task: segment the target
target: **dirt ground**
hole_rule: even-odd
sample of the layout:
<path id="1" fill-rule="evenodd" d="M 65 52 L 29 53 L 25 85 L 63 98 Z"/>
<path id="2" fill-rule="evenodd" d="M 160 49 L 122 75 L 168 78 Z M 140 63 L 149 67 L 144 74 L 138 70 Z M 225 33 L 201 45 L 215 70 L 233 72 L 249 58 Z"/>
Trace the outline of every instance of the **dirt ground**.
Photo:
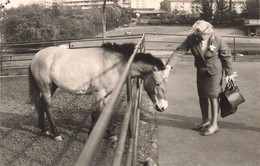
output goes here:
<path id="1" fill-rule="evenodd" d="M 90 116 L 93 109 L 93 102 L 94 98 L 91 96 L 78 96 L 69 94 L 58 90 L 53 97 L 53 112 L 57 126 L 63 137 L 63 142 L 55 142 L 51 137 L 41 135 L 37 125 L 37 114 L 33 106 L 25 103 L 28 97 L 28 77 L 18 77 L 16 78 L 2 78 L 1 85 L 0 138 L 0 166 L 13 165 L 22 165 L 31 166 L 41 165 L 52 166 L 56 165 L 69 166 L 75 163 L 88 137 L 87 131 L 90 125 Z M 137 165 L 143 165 L 148 157 L 156 162 L 157 158 L 156 139 L 157 129 L 154 124 L 149 122 L 154 121 L 153 110 L 151 103 L 144 92 L 143 95 L 143 104 L 141 107 L 141 119 L 140 124 L 138 152 L 138 160 Z M 110 166 L 113 159 L 117 143 L 111 143 L 108 138 L 104 138 L 101 144 L 100 151 L 95 160 L 95 165 L 103 165 Z M 121 124 L 123 120 L 124 112 L 126 105 L 126 95 L 121 95 L 116 108 L 116 112 L 112 118 L 114 129 L 114 133 L 119 137 Z"/>

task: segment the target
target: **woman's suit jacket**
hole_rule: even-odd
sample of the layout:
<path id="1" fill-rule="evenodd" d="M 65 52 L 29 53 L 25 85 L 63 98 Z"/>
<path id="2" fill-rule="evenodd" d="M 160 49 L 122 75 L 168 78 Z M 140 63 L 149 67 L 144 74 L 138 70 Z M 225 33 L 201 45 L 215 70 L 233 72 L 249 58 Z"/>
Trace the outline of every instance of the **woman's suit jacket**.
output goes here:
<path id="1" fill-rule="evenodd" d="M 203 55 L 200 44 L 200 39 L 197 37 L 192 32 L 186 39 L 176 50 L 170 58 L 167 64 L 173 66 L 174 62 L 174 56 L 178 54 L 182 55 L 188 52 L 190 48 L 192 53 L 195 58 L 195 66 L 198 70 L 201 69 L 206 69 L 209 74 L 214 75 L 215 71 L 215 67 L 220 68 L 222 67 L 224 70 L 226 75 L 232 75 L 232 58 L 231 53 L 229 48 L 222 38 L 218 35 L 214 33 L 210 38 L 209 40 L 211 46 L 215 47 L 215 50 L 211 50 L 210 51 L 208 47 L 206 53 Z"/>
<path id="2" fill-rule="evenodd" d="M 232 59 L 229 47 L 227 45 L 220 36 L 214 34 L 210 37 L 209 42 L 209 46 L 205 49 L 208 49 L 203 53 L 201 46 L 200 41 L 194 34 L 190 34 L 186 39 L 176 50 L 170 58 L 166 64 L 173 66 L 175 62 L 175 56 L 178 57 L 186 53 L 190 48 L 192 53 L 195 58 L 194 64 L 197 69 L 197 86 L 198 94 L 200 98 L 218 98 L 219 94 L 221 91 L 222 79 L 223 75 L 222 72 L 224 70 L 226 75 L 232 75 Z"/>

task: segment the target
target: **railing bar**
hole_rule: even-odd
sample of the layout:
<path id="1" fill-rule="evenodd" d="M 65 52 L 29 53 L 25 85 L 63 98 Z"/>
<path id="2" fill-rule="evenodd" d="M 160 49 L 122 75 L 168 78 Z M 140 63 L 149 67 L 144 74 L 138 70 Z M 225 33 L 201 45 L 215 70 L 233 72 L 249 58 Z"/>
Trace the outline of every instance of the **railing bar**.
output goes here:
<path id="1" fill-rule="evenodd" d="M 2 60 L 2 62 L 6 62 L 19 61 L 28 61 L 32 60 L 32 58 L 30 59 L 16 59 L 6 60 Z"/>
<path id="2" fill-rule="evenodd" d="M 0 66 L 0 68 L 6 68 L 4 67 L 9 68 L 7 67 L 13 68 L 18 67 L 16 68 L 24 67 L 28 67 L 30 65 L 7 65 L 5 66 Z"/>
<path id="3" fill-rule="evenodd" d="M 129 137 L 132 137 L 134 133 L 134 126 L 135 128 L 133 119 L 134 117 L 134 112 L 132 112 L 130 116 L 129 129 Z M 136 90 L 132 88 L 132 89 L 131 93 L 132 91 L 131 99 L 132 101 L 133 99 L 133 95 L 137 95 L 133 92 L 134 91 Z M 135 77 L 133 84 L 134 86 L 136 84 L 137 80 Z M 132 104 L 134 104 L 133 102 Z"/>
<path id="4" fill-rule="evenodd" d="M 133 149 L 134 139 L 132 138 L 130 138 L 129 141 L 128 153 L 127 157 L 126 166 L 131 166 L 132 164 Z"/>
<path id="5" fill-rule="evenodd" d="M 120 134 L 119 140 L 116 151 L 115 157 L 113 162 L 113 166 L 120 166 L 121 164 L 123 153 L 124 151 L 126 138 L 128 129 L 129 129 L 130 118 L 132 114 L 132 103 L 133 105 L 131 98 L 132 100 L 132 86 L 135 85 L 136 80 L 135 78 L 132 82 L 131 79 L 130 77 L 129 79 L 130 74 L 128 74 L 127 91 L 127 95 L 129 99 L 128 100 L 127 105 L 127 109 L 124 118 Z M 131 87 L 128 87 L 129 86 Z"/>
<path id="6" fill-rule="evenodd" d="M 138 80 L 139 87 L 137 92 L 137 96 L 135 102 L 135 111 L 133 111 L 137 114 L 136 115 L 134 119 L 135 119 L 135 129 L 134 140 L 133 151 L 132 162 L 132 166 L 135 166 L 136 164 L 137 151 L 138 139 L 139 133 L 138 135 L 139 129 L 140 111 L 139 107 L 141 94 L 142 89 L 141 91 L 140 81 Z"/>
<path id="7" fill-rule="evenodd" d="M 154 49 L 146 48 L 146 50 L 161 50 L 164 51 L 162 50 L 170 51 L 174 51 L 174 49 Z"/>
<path id="8" fill-rule="evenodd" d="M 109 100 L 97 121 L 81 153 L 76 163 L 76 166 L 88 165 L 92 165 L 91 164 L 100 145 L 100 143 L 104 135 L 106 129 L 111 118 L 113 111 L 113 109 L 118 99 L 122 89 L 125 82 L 132 63 L 137 51 L 140 44 L 143 39 L 143 36 L 136 46 L 134 51 L 130 58 L 129 59 L 123 72 L 118 84 L 112 94 Z"/>
<path id="9" fill-rule="evenodd" d="M 11 70 L 24 69 L 28 69 L 28 67 L 16 67 L 12 68 L 1 68 L 2 71 L 7 70 Z"/>
<path id="10" fill-rule="evenodd" d="M 182 34 L 168 33 L 161 33 L 151 32 L 147 32 L 144 34 L 151 35 L 166 35 L 181 36 L 187 36 L 187 34 Z M 253 38 L 249 36 L 234 35 L 226 35 L 221 37 L 227 37 L 234 38 L 232 37 L 241 38 L 246 38 L 259 39 L 260 37 L 255 37 Z"/>
<path id="11" fill-rule="evenodd" d="M 147 32 L 144 34 L 151 35 L 165 35 L 170 36 L 168 35 L 177 36 L 188 36 L 185 34 L 181 34 L 167 33 L 159 33 L 153 32 L 155 33 L 151 32 Z"/>
<path id="12" fill-rule="evenodd" d="M 174 42 L 173 40 L 173 42 L 159 41 L 149 40 L 151 41 L 147 40 L 146 42 L 151 43 L 181 43 L 181 41 L 179 42 Z"/>
<path id="13" fill-rule="evenodd" d="M 10 55 L 1 55 L 1 57 L 18 57 L 22 56 L 20 57 L 25 56 L 32 56 L 32 57 L 36 54 L 32 53 L 27 53 L 23 54 L 25 53 L 21 54 L 16 54 L 10 53 L 12 54 L 7 53 L 5 53 Z"/>
<path id="14" fill-rule="evenodd" d="M 31 42 L 15 43 L 0 43 L 0 47 L 6 47 L 12 45 L 12 46 L 27 45 L 31 45 L 44 44 L 48 44 L 63 43 L 67 43 L 77 41 L 93 41 L 91 40 L 100 41 L 98 40 L 102 41 L 104 39 L 101 37 L 94 37 L 89 39 L 82 38 L 84 39 L 79 39 L 63 40 L 59 40 L 45 41 Z M 132 34 L 131 37 L 123 35 L 108 36 L 107 39 L 109 40 L 111 38 L 117 38 L 130 39 L 134 37 L 139 36 L 139 38 L 143 36 L 143 34 Z"/>
<path id="15" fill-rule="evenodd" d="M 126 113 L 125 113 L 123 122 L 121 130 L 119 139 L 116 151 L 115 157 L 112 165 L 115 166 L 120 166 L 121 164 L 123 154 L 125 146 L 125 145 L 127 134 L 128 129 L 129 125 L 130 117 L 132 110 L 132 101 L 130 101 L 127 107 L 128 107 Z"/>
<path id="16" fill-rule="evenodd" d="M 0 78 L 7 78 L 20 77 L 28 77 L 28 75 L 12 75 L 10 76 L 0 76 Z"/>

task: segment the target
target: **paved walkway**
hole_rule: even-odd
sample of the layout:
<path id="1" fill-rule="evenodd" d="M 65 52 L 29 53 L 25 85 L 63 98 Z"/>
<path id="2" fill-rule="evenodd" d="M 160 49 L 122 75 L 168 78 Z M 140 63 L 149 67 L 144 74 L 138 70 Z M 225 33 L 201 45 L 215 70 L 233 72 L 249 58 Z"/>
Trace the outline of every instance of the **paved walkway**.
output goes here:
<path id="1" fill-rule="evenodd" d="M 235 82 L 243 93 L 246 100 L 239 108 L 237 113 L 225 118 L 219 118 L 219 123 L 220 131 L 212 136 L 201 136 L 198 132 L 191 129 L 194 124 L 200 122 L 201 118 L 196 88 L 196 72 L 192 62 L 181 62 L 173 70 L 169 78 L 168 95 L 169 106 L 167 110 L 162 113 L 156 113 L 157 123 L 159 130 L 158 146 L 159 156 L 158 161 L 160 166 L 253 166 L 260 165 L 260 87 L 260 63 L 256 62 L 238 62 L 234 63 L 234 68 L 237 72 L 239 76 Z"/>

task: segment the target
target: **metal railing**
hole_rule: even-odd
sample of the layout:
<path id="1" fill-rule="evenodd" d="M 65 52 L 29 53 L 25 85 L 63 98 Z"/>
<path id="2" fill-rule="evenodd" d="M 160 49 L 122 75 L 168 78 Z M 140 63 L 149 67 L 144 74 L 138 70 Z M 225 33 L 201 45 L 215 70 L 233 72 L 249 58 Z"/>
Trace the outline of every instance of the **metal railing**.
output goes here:
<path id="1" fill-rule="evenodd" d="M 87 141 L 75 165 L 78 166 L 88 165 L 92 165 L 92 163 L 99 148 L 102 139 L 104 135 L 110 120 L 117 101 L 119 97 L 125 82 L 127 82 L 127 92 L 128 100 L 127 109 L 124 118 L 123 126 L 122 127 L 117 149 L 115 158 L 113 162 L 113 166 L 121 165 L 122 158 L 126 139 L 127 132 L 130 125 L 129 148 L 127 162 L 125 165 L 135 165 L 136 158 L 137 136 L 139 119 L 138 118 L 140 113 L 139 108 L 139 103 L 141 95 L 141 88 L 139 80 L 138 83 L 138 90 L 136 99 L 133 108 L 132 93 L 132 85 L 131 81 L 130 68 L 135 56 L 138 51 L 143 51 L 142 47 L 144 39 L 144 34 L 143 36 L 136 46 L 134 51 L 127 63 L 118 84 L 114 90 L 108 102 L 103 110 Z M 134 108 L 134 111 L 131 109 Z"/>
<path id="2" fill-rule="evenodd" d="M 164 33 L 145 33 L 145 50 L 149 52 L 150 51 L 173 51 L 186 39 L 187 35 L 185 34 Z M 233 56 L 234 60 L 236 60 L 237 55 L 242 54 L 247 51 L 248 52 L 252 54 L 250 55 L 260 55 L 260 46 L 259 48 L 260 42 L 260 38 L 258 37 L 238 36 L 222 36 L 230 48 L 231 51 Z"/>
<path id="3" fill-rule="evenodd" d="M 136 35 L 126 36 L 122 35 L 118 36 L 109 36 L 105 39 L 99 37 L 88 39 L 66 40 L 63 41 L 59 40 L 55 41 L 39 42 L 35 43 L 31 42 L 17 43 L 3 43 L 0 45 L 1 49 L 0 58 L 0 71 L 1 77 L 25 76 L 27 76 L 27 70 L 32 59 L 35 53 L 44 48 L 49 46 L 53 46 L 66 45 L 70 48 L 74 49 L 75 48 L 88 48 L 99 47 L 101 46 L 103 42 L 112 42 L 116 40 L 118 44 L 119 43 L 122 42 L 129 41 L 137 43 L 139 41 L 143 34 L 134 34 Z"/>
<path id="4" fill-rule="evenodd" d="M 0 67 L 1 77 L 10 77 L 20 75 L 27 75 L 27 70 L 30 62 L 35 53 L 41 49 L 48 46 L 61 45 L 66 45 L 71 48 L 83 48 L 98 47 L 105 41 L 115 41 L 115 39 L 117 43 L 128 41 L 137 43 L 143 34 L 134 34 L 136 35 L 127 36 L 123 35 L 119 36 L 108 36 L 106 40 L 99 37 L 88 39 L 67 40 L 63 41 L 54 41 L 31 43 L 18 43 L 0 44 L 1 48 Z M 233 57 L 234 61 L 238 61 L 240 57 L 236 55 L 243 55 L 246 51 L 248 56 L 249 61 L 259 61 L 260 49 L 259 47 L 260 43 L 260 37 L 236 36 L 223 36 L 224 39 L 228 44 L 232 52 Z M 145 33 L 144 46 L 145 52 L 154 51 L 171 52 L 184 41 L 187 35 L 183 34 L 165 33 Z M 13 71 L 16 74 L 12 74 Z M 169 52 L 167 56 L 169 56 Z"/>
<path id="5" fill-rule="evenodd" d="M 74 40 L 72 41 L 57 41 L 52 45 L 67 44 L 71 49 L 78 48 L 82 48 L 99 47 L 105 41 L 110 41 L 117 40 L 117 44 L 121 39 L 124 43 L 126 40 L 138 40 L 137 44 L 134 51 L 129 60 L 121 76 L 119 83 L 113 91 L 109 100 L 102 112 L 93 129 L 75 165 L 81 166 L 82 165 L 91 165 L 94 159 L 99 148 L 101 142 L 113 113 L 113 111 L 120 95 L 125 82 L 127 83 L 127 106 L 116 151 L 114 160 L 112 164 L 113 166 L 117 166 L 121 165 L 123 156 L 125 150 L 126 142 L 128 142 L 128 151 L 126 163 L 123 164 L 128 166 L 132 165 L 136 165 L 136 159 L 138 139 L 139 124 L 140 112 L 139 103 L 141 102 L 142 86 L 142 81 L 136 78 L 132 80 L 130 72 L 130 68 L 134 58 L 137 52 L 144 52 L 144 34 L 140 35 L 137 35 L 125 37 L 125 36 L 108 37 L 106 40 L 97 38 L 93 39 L 87 39 L 79 41 Z M 8 70 L 23 69 L 28 69 L 29 62 L 27 65 L 16 65 L 2 66 L 2 62 L 21 62 L 26 61 L 30 62 L 34 54 L 32 53 L 28 54 L 22 53 L 24 54 L 15 54 L 22 58 L 14 59 L 12 55 L 8 54 L 4 55 L 1 54 L 1 71 L 8 67 L 7 71 Z M 39 46 L 43 43 L 43 46 L 51 46 L 50 42 L 43 42 L 41 43 L 25 43 L 21 44 L 1 45 L 1 48 L 10 48 L 22 47 L 25 45 L 30 48 L 30 46 Z M 129 137 L 129 141 L 125 140 Z M 39 51 L 36 48 L 35 52 Z M 88 44 L 91 43 L 92 45 Z"/>

